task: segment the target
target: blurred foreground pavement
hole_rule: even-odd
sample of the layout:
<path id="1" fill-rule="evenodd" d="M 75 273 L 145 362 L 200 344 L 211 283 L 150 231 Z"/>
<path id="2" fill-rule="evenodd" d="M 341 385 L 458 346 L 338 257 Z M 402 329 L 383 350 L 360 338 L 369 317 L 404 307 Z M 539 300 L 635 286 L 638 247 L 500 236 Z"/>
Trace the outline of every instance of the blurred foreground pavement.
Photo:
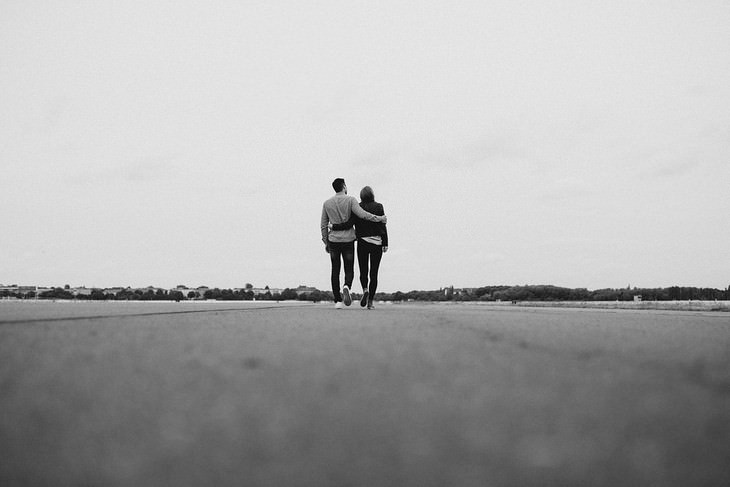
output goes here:
<path id="1" fill-rule="evenodd" d="M 0 303 L 0 485 L 198 486 L 203 485 L 268 486 L 606 486 L 610 485 L 663 486 L 730 485 L 730 316 L 726 313 L 493 307 L 473 305 L 381 305 L 369 312 L 356 305 L 338 312 L 327 305 L 178 304 L 42 304 Z"/>

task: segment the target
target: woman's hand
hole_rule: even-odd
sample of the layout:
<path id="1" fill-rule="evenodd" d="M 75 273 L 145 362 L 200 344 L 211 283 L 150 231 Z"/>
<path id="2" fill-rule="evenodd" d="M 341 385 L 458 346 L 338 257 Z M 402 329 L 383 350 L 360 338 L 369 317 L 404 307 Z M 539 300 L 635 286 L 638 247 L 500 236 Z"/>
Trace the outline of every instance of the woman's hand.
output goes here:
<path id="1" fill-rule="evenodd" d="M 383 253 L 386 253 L 388 250 L 388 246 L 383 246 Z"/>

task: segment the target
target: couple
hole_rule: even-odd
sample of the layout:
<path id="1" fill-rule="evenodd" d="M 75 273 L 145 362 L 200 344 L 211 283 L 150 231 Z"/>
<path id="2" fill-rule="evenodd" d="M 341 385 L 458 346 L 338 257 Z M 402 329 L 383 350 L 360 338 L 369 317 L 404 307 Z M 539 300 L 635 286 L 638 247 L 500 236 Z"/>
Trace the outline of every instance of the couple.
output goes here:
<path id="1" fill-rule="evenodd" d="M 352 196 L 347 196 L 347 187 L 343 178 L 338 178 L 333 181 L 332 186 L 336 194 L 324 202 L 321 218 L 321 231 L 325 249 L 329 253 L 331 261 L 331 281 L 336 309 L 341 309 L 343 302 L 348 307 L 352 301 L 350 290 L 354 276 L 354 257 L 356 236 L 358 242 L 357 251 L 363 295 L 359 305 L 373 310 L 373 300 L 377 288 L 379 266 L 383 254 L 388 248 L 387 221 L 382 204 L 375 202 L 372 189 L 366 185 L 360 192 L 361 204 Z M 341 259 L 344 263 L 345 273 L 345 283 L 341 293 L 339 287 L 340 279 Z"/>

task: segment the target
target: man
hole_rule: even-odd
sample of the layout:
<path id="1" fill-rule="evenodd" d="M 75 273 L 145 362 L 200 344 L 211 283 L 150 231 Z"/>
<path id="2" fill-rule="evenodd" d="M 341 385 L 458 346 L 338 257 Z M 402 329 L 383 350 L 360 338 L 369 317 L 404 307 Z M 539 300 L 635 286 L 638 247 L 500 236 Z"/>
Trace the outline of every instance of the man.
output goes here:
<path id="1" fill-rule="evenodd" d="M 343 223 L 348 221 L 352 213 L 362 219 L 374 222 L 387 222 L 387 218 L 369 213 L 362 209 L 355 198 L 347 195 L 347 187 L 343 178 L 337 178 L 331 183 L 336 194 L 324 202 L 321 217 L 321 229 L 322 239 L 325 245 L 325 251 L 329 253 L 331 261 L 331 282 L 336 308 L 341 310 L 343 301 L 346 306 L 350 306 L 352 301 L 350 290 L 354 276 L 354 243 L 356 239 L 355 229 L 351 227 L 344 230 L 329 230 L 329 224 Z M 344 264 L 345 274 L 345 283 L 341 293 L 339 287 L 340 279 L 341 259 Z"/>

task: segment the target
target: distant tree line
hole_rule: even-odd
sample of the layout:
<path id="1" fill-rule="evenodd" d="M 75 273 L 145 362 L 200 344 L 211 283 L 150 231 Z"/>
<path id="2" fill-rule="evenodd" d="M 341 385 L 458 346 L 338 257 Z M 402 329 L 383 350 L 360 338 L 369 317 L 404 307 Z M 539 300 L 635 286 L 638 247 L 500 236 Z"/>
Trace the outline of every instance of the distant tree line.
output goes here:
<path id="1" fill-rule="evenodd" d="M 593 290 L 582 288 L 568 288 L 550 285 L 527 285 L 523 286 L 487 286 L 469 290 L 447 288 L 439 290 L 425 291 L 416 290 L 404 293 L 399 291 L 394 293 L 377 293 L 375 299 L 389 301 L 543 301 L 633 301 L 635 296 L 641 296 L 642 300 L 654 301 L 687 300 L 730 300 L 730 288 L 723 290 L 711 288 L 684 287 L 674 286 L 666 288 L 609 288 Z"/>
<path id="2" fill-rule="evenodd" d="M 632 301 L 636 295 L 647 301 L 696 300 L 730 300 L 730 286 L 724 290 L 712 288 L 683 287 L 675 286 L 664 288 L 609 288 L 593 290 L 544 285 L 506 286 L 502 285 L 465 289 L 448 288 L 428 291 L 416 290 L 407 292 L 379 293 L 375 296 L 377 300 L 392 301 L 575 301 Z M 255 294 L 250 287 L 242 289 L 207 289 L 203 293 L 193 290 L 185 294 L 181 291 L 148 288 L 144 289 L 124 289 L 115 293 L 106 293 L 101 289 L 92 289 L 89 294 L 75 294 L 67 287 L 63 288 L 59 287 L 39 293 L 38 299 L 164 301 L 178 301 L 202 299 L 228 301 L 242 301 L 259 300 L 274 301 L 293 300 L 319 302 L 334 300 L 331 292 L 317 290 L 297 293 L 295 289 L 287 288 L 280 292 Z M 34 291 L 18 292 L 1 290 L 0 298 L 32 299 L 36 297 Z"/>
<path id="3" fill-rule="evenodd" d="M 227 301 L 241 301 L 262 300 L 273 301 L 290 300 L 309 301 L 316 302 L 333 300 L 332 292 L 317 291 L 298 293 L 294 289 L 286 288 L 281 293 L 277 292 L 273 294 L 269 291 L 257 295 L 250 289 L 223 289 L 215 288 L 206 290 L 202 294 L 198 291 L 189 291 L 185 294 L 178 290 L 150 289 L 124 289 L 115 293 L 105 292 L 101 289 L 92 289 L 89 294 L 75 294 L 68 288 L 58 287 L 38 293 L 37 298 L 42 299 L 53 299 L 98 301 L 105 300 L 125 301 L 129 300 L 138 301 L 180 301 L 200 299 L 205 299 Z M 35 299 L 36 295 L 35 291 L 17 292 L 2 290 L 0 294 L 0 298 Z"/>
<path id="4" fill-rule="evenodd" d="M 202 296 L 204 299 L 223 300 L 259 300 L 272 301 L 293 300 L 319 302 L 320 301 L 331 301 L 333 298 L 331 293 L 316 290 L 312 292 L 298 293 L 295 289 L 287 288 L 280 292 L 271 293 L 270 290 L 256 295 L 250 290 L 236 290 L 213 288 L 205 291 Z M 188 298 L 196 298 L 189 295 Z"/>

